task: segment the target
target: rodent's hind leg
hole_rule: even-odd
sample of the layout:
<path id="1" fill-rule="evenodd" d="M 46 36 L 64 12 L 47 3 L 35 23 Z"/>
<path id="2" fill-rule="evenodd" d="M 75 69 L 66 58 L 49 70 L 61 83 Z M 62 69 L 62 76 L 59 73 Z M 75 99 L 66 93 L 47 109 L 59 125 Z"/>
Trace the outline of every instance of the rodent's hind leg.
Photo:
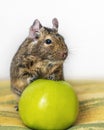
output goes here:
<path id="1" fill-rule="evenodd" d="M 21 96 L 22 92 L 22 90 L 21 90 L 16 87 L 12 86 L 12 91 L 18 95 L 19 96 Z"/>
<path id="2" fill-rule="evenodd" d="M 27 86 L 28 84 L 26 80 L 27 79 L 15 79 L 17 80 L 13 80 L 11 83 L 11 88 L 13 92 L 19 96 L 21 96 L 21 95 L 23 91 Z"/>

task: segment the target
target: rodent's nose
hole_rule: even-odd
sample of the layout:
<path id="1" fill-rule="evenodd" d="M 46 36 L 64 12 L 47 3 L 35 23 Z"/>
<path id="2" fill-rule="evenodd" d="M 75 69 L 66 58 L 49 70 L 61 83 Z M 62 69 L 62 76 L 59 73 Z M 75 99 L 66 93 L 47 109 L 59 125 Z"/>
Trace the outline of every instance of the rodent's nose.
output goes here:
<path id="1" fill-rule="evenodd" d="M 67 59 L 66 58 L 68 54 L 66 50 L 65 52 L 63 52 L 62 57 L 63 59 Z"/>

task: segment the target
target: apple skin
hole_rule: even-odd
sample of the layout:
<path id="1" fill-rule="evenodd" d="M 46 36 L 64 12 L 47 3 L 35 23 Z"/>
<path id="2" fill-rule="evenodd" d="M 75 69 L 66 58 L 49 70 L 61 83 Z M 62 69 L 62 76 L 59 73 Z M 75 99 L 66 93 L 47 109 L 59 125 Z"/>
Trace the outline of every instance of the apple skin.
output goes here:
<path id="1" fill-rule="evenodd" d="M 19 112 L 20 116 L 23 121 L 25 125 L 33 129 L 46 130 L 62 130 L 67 128 L 71 126 L 76 120 L 78 114 L 78 110 L 79 106 L 78 100 L 75 92 L 69 83 L 65 81 L 56 81 L 41 79 L 40 79 L 31 83 L 23 92 L 19 102 Z"/>

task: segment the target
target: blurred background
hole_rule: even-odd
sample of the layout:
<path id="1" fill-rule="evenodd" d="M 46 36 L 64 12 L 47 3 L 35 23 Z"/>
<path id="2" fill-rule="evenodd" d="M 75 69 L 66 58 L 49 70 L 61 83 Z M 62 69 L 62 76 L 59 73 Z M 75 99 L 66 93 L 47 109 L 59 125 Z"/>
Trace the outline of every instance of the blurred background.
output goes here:
<path id="1" fill-rule="evenodd" d="M 104 79 L 104 0 L 8 0 L 10 1 L 4 0 L 0 0 L 0 80 L 5 79 L 9 79 L 9 70 L 11 61 L 13 56 L 20 45 L 24 40 L 28 34 L 29 28 L 35 19 L 39 19 L 42 24 L 42 25 L 50 27 L 52 26 L 52 18 L 57 17 L 59 21 L 59 33 L 61 33 L 64 37 L 69 49 L 69 55 L 65 62 L 64 67 L 64 74 L 66 79 Z"/>

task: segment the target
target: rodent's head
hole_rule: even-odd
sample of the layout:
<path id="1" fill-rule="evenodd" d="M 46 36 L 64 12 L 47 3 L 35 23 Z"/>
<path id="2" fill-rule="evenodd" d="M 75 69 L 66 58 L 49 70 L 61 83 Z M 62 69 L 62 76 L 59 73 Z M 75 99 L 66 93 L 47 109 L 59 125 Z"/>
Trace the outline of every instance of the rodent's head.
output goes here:
<path id="1" fill-rule="evenodd" d="M 30 26 L 30 30 L 28 38 L 32 39 L 31 45 L 32 44 L 33 44 L 32 53 L 33 54 L 39 56 L 40 58 L 54 61 L 60 60 L 64 61 L 66 58 L 68 54 L 68 49 L 65 43 L 64 39 L 58 32 L 58 21 L 55 17 L 52 21 L 53 24 L 53 28 L 51 28 L 43 27 L 39 21 L 37 20 L 35 20 L 35 21 L 31 27 Z"/>

